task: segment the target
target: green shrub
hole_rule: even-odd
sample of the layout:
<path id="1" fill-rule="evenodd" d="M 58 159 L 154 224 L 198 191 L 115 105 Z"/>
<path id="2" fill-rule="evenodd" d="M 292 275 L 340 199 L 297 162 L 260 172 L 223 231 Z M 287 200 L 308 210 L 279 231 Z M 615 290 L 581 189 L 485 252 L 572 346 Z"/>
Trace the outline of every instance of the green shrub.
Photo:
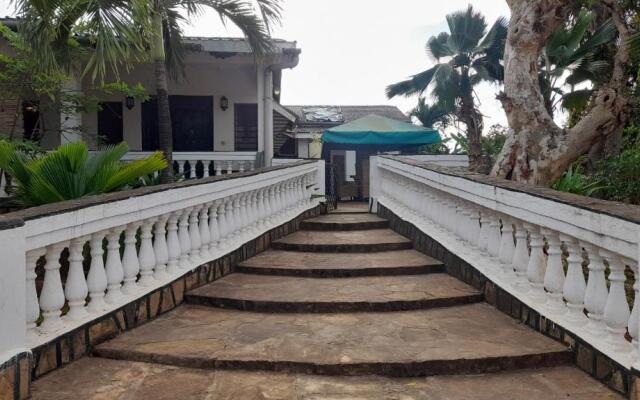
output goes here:
<path id="1" fill-rule="evenodd" d="M 20 206 L 32 206 L 51 203 L 93 195 L 121 190 L 129 187 L 141 177 L 150 175 L 167 167 L 167 163 L 162 154 L 158 152 L 145 159 L 125 163 L 120 160 L 129 150 L 125 142 L 96 152 L 89 152 L 86 144 L 81 142 L 66 144 L 53 151 L 40 156 L 33 156 L 22 151 L 12 143 L 0 140 L 0 169 L 7 171 L 12 178 L 10 193 Z"/>
<path id="2" fill-rule="evenodd" d="M 625 150 L 619 156 L 610 158 L 599 165 L 593 177 L 603 183 L 603 188 L 598 192 L 598 197 L 608 200 L 619 201 L 634 204 L 640 204 L 640 141 L 636 145 Z"/>
<path id="3" fill-rule="evenodd" d="M 603 190 L 603 186 L 601 180 L 595 180 L 583 174 L 579 160 L 567 170 L 559 180 L 553 185 L 553 189 L 564 192 L 572 193 L 587 196 L 591 196 L 598 191 Z"/>

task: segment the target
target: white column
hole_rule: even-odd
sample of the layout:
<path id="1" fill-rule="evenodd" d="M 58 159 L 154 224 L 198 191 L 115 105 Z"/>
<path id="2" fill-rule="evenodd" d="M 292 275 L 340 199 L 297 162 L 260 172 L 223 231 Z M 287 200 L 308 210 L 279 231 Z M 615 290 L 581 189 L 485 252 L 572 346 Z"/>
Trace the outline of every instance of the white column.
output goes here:
<path id="1" fill-rule="evenodd" d="M 45 253 L 45 248 L 31 251 L 26 254 L 26 321 L 27 329 L 32 332 L 36 327 L 36 322 L 40 315 L 40 310 L 35 281 L 37 277 L 36 270 L 36 265 L 39 258 Z"/>
<path id="2" fill-rule="evenodd" d="M 559 238 L 558 233 L 552 230 L 544 229 L 542 232 L 547 240 L 548 246 L 548 253 L 547 266 L 544 278 L 544 286 L 547 292 L 547 303 L 550 309 L 557 313 L 562 313 L 566 312 L 563 300 L 563 287 L 565 278 L 562 257 L 561 242 Z"/>
<path id="3" fill-rule="evenodd" d="M 64 101 L 62 105 L 62 110 L 60 114 L 60 127 L 61 131 L 60 144 L 82 141 L 82 116 L 81 112 L 77 110 L 73 101 Z M 63 91 L 70 96 L 75 96 L 82 95 L 82 84 L 80 74 L 73 73 L 69 75 L 69 79 L 63 83 Z"/>
<path id="4" fill-rule="evenodd" d="M 47 247 L 46 252 L 45 274 L 44 281 L 40 297 L 40 306 L 44 318 L 40 328 L 43 332 L 54 332 L 62 327 L 61 310 L 65 303 L 65 298 L 60 273 L 60 264 L 59 260 L 61 251 L 66 247 L 66 243 L 58 243 Z"/>
<path id="5" fill-rule="evenodd" d="M 520 288 L 524 291 L 528 290 L 527 273 L 527 268 L 529 261 L 529 253 L 527 239 L 527 233 L 522 222 L 518 221 L 515 223 L 516 229 L 515 236 L 516 240 L 516 244 L 514 253 L 513 266 L 515 272 L 518 277 L 518 282 L 522 284 Z"/>
<path id="6" fill-rule="evenodd" d="M 529 261 L 527 267 L 527 277 L 532 289 L 531 295 L 540 299 L 544 298 L 544 277 L 546 269 L 546 258 L 543 250 L 544 244 L 543 236 L 541 235 L 539 227 L 529 224 L 525 224 L 525 228 L 529 231 L 530 237 L 530 245 L 531 249 Z"/>
<path id="7" fill-rule="evenodd" d="M 163 215 L 156 220 L 154 227 L 154 238 L 153 245 L 155 261 L 154 276 L 157 280 L 167 279 L 169 275 L 167 272 L 167 266 L 169 259 L 169 253 L 166 236 L 166 226 L 169 215 Z"/>
<path id="8" fill-rule="evenodd" d="M 264 152 L 265 166 L 271 166 L 274 153 L 273 148 L 274 144 L 273 119 L 273 74 L 270 68 L 266 68 L 264 75 Z"/>
<path id="9" fill-rule="evenodd" d="M 107 286 L 107 277 L 104 268 L 103 253 L 103 240 L 106 232 L 98 232 L 91 235 L 90 246 L 91 262 L 89 272 L 87 276 L 87 281 L 90 298 L 90 301 L 87 308 L 89 312 L 98 313 L 106 309 L 107 307 L 104 299 Z"/>
<path id="10" fill-rule="evenodd" d="M 258 119 L 257 123 L 258 127 L 258 152 L 263 152 L 265 143 L 264 142 L 264 123 L 265 119 L 264 100 L 264 75 L 265 77 L 264 69 L 264 65 L 258 63 L 256 66 L 257 73 L 256 77 L 257 85 L 257 96 L 256 100 L 258 112 Z"/>
<path id="11" fill-rule="evenodd" d="M 156 281 L 153 276 L 153 270 L 156 264 L 155 254 L 154 252 L 152 240 L 153 237 L 152 232 L 153 226 L 156 220 L 155 218 L 151 218 L 143 221 L 141 229 L 141 243 L 139 251 L 139 257 L 140 275 L 139 284 L 144 287 L 152 286 Z"/>
<path id="12" fill-rule="evenodd" d="M 220 250 L 219 249 L 220 239 L 218 220 L 218 208 L 220 204 L 220 200 L 216 200 L 210 204 L 209 217 L 210 243 L 209 250 L 211 258 L 215 257 L 216 251 Z"/>
<path id="13" fill-rule="evenodd" d="M 489 235 L 487 247 L 488 253 L 493 257 L 498 257 L 500 249 L 501 241 L 500 220 L 496 214 L 492 213 L 489 216 L 490 221 L 489 224 Z"/>
<path id="14" fill-rule="evenodd" d="M 180 244 L 178 234 L 178 220 L 181 212 L 173 212 L 169 217 L 167 225 L 167 239 L 168 253 L 167 272 L 172 275 L 179 273 L 179 260 L 181 252 Z"/>
<path id="15" fill-rule="evenodd" d="M 201 248 L 201 244 L 200 233 L 198 224 L 199 220 L 199 216 L 200 210 L 203 206 L 197 206 L 192 209 L 189 219 L 189 234 L 191 246 L 191 249 L 189 253 L 189 259 L 191 263 L 198 264 L 202 262 L 202 258 L 200 252 Z"/>
<path id="16" fill-rule="evenodd" d="M 121 290 L 121 285 L 124 275 L 123 268 L 120 256 L 120 248 L 119 241 L 121 232 L 121 228 L 115 228 L 109 232 L 107 236 L 108 243 L 107 248 L 107 257 L 105 267 L 107 278 L 108 287 L 105 299 L 109 304 L 114 304 L 119 302 L 123 298 L 123 294 Z"/>
<path id="17" fill-rule="evenodd" d="M 65 285 L 65 296 L 68 302 L 69 310 L 66 316 L 72 320 L 78 320 L 85 317 L 89 314 L 85 308 L 85 300 L 88 294 L 88 288 L 83 268 L 83 257 L 82 253 L 83 247 L 89 237 L 83 237 L 74 239 L 70 242 L 69 251 L 69 269 Z"/>
<path id="18" fill-rule="evenodd" d="M 568 265 L 567 273 L 565 279 L 563 289 L 563 296 L 567 302 L 568 312 L 568 319 L 575 324 L 584 324 L 586 319 L 583 313 L 584 305 L 584 297 L 586 289 L 586 284 L 582 269 L 583 258 L 580 246 L 574 238 L 561 234 L 561 239 L 565 244 L 569 255 L 567 259 Z"/>
<path id="19" fill-rule="evenodd" d="M 609 276 L 610 288 L 604 311 L 604 321 L 608 334 L 608 342 L 617 347 L 623 344 L 622 340 L 630 315 L 629 307 L 627 302 L 624 285 L 626 278 L 623 272 L 625 268 L 620 259 L 617 255 L 601 249 L 600 255 L 606 259 L 609 265 L 610 272 Z"/>
<path id="20" fill-rule="evenodd" d="M 26 258 L 25 228 L 22 223 L 17 221 L 14 227 L 6 226 L 0 230 L 0 241 L 3 245 L 2 258 L 0 266 L 0 354 L 8 358 L 25 351 L 28 347 L 27 340 L 27 314 L 25 310 L 25 300 L 27 304 L 34 299 L 29 294 L 30 289 L 24 287 L 28 280 L 26 276 L 27 271 Z M 34 266 L 44 249 L 29 252 Z M 28 305 L 27 312 L 32 309 Z M 31 329 L 30 336 L 35 332 Z M 0 360 L 1 364 L 6 360 Z"/>
<path id="21" fill-rule="evenodd" d="M 140 225 L 137 223 L 128 224 L 125 230 L 124 245 L 124 249 L 122 261 L 124 274 L 122 292 L 128 295 L 133 295 L 138 291 L 137 276 L 140 269 L 136 245 L 136 235 Z"/>
<path id="22" fill-rule="evenodd" d="M 225 249 L 228 243 L 228 227 L 226 215 L 227 209 L 227 205 L 229 201 L 229 197 L 221 200 L 218 204 L 218 221 L 219 239 L 217 247 L 218 251 L 221 251 Z"/>
<path id="23" fill-rule="evenodd" d="M 182 213 L 179 220 L 178 227 L 178 234 L 181 252 L 179 259 L 179 265 L 181 269 L 187 269 L 189 266 L 189 254 L 191 250 L 191 244 L 188 227 L 189 227 L 189 217 L 192 209 L 187 207 Z"/>
<path id="24" fill-rule="evenodd" d="M 588 266 L 589 270 L 584 302 L 588 315 L 591 329 L 598 331 L 604 331 L 603 318 L 604 310 L 608 293 L 605 275 L 605 266 L 596 246 L 585 242 L 581 242 L 582 247 L 587 251 L 589 262 Z"/>
<path id="25" fill-rule="evenodd" d="M 208 262 L 212 260 L 212 255 L 210 251 L 211 237 L 209 223 L 209 209 L 212 203 L 206 203 L 202 208 L 199 215 L 199 223 L 201 246 L 200 252 L 201 258 L 204 262 Z"/>

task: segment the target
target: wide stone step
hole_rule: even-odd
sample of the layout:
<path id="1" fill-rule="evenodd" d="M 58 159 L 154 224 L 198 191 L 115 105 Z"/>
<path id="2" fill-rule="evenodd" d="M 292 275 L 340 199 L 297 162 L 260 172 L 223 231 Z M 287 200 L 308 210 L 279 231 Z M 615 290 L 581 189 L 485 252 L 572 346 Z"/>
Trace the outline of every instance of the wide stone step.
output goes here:
<path id="1" fill-rule="evenodd" d="M 572 354 L 562 345 L 522 325 L 483 302 L 469 305 L 437 309 L 388 313 L 300 314 L 275 314 L 225 310 L 201 306 L 187 305 L 96 347 L 95 354 L 103 357 L 133 361 L 142 361 L 205 369 L 230 369 L 263 370 L 328 375 L 380 375 L 403 377 L 448 374 L 463 374 L 536 367 L 558 366 L 572 362 Z"/>
<path id="2" fill-rule="evenodd" d="M 467 376 L 437 376 L 425 378 L 397 379 L 376 376 L 356 377 L 334 377 L 266 372 L 236 371 L 210 371 L 144 363 L 87 357 L 45 376 L 34 383 L 32 390 L 32 400 L 67 400 L 90 399 L 131 400 L 166 399 L 202 400 L 214 399 L 239 400 L 269 399 L 286 400 L 294 399 L 307 400 L 331 399 L 336 400 L 364 399 L 373 400 L 407 399 L 488 400 L 503 400 L 524 399 L 531 400 L 598 399 L 623 400 L 622 396 L 614 393 L 576 368 L 563 366 L 554 368 L 526 370 Z"/>
<path id="3" fill-rule="evenodd" d="M 369 213 L 369 204 L 366 202 L 340 202 L 335 210 L 330 211 L 331 214 L 344 214 L 365 213 Z"/>
<path id="4" fill-rule="evenodd" d="M 373 230 L 368 230 L 337 232 L 331 231 L 299 231 L 271 243 L 271 248 L 278 250 L 283 250 L 313 252 L 335 252 L 339 253 L 352 252 L 356 253 L 401 250 L 412 248 L 412 242 L 408 239 L 388 229 L 377 229 Z"/>
<path id="5" fill-rule="evenodd" d="M 260 312 L 300 312 L 327 313 L 354 312 L 379 312 L 424 309 L 474 303 L 482 300 L 482 294 L 473 288 L 446 274 L 437 274 L 410 276 L 372 277 L 323 279 L 251 275 L 236 273 L 187 293 L 186 300 L 190 303 L 218 307 Z"/>
<path id="6" fill-rule="evenodd" d="M 265 275 L 292 276 L 322 278 L 354 277 L 363 276 L 379 276 L 412 275 L 444 272 L 444 264 L 415 250 L 406 250 L 350 254 L 328 253 L 268 250 L 238 264 L 235 268 L 235 272 Z"/>
<path id="7" fill-rule="evenodd" d="M 387 220 L 372 214 L 360 213 L 352 214 L 329 214 L 305 220 L 301 224 L 301 229 L 306 230 L 333 231 L 346 231 L 357 230 L 380 229 L 388 228 L 389 224 Z"/>

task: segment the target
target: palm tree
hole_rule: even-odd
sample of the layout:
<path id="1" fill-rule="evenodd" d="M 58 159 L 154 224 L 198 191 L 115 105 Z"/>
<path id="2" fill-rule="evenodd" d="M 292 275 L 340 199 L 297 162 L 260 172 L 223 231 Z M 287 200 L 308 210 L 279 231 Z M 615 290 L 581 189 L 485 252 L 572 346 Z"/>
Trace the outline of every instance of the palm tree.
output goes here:
<path id="1" fill-rule="evenodd" d="M 553 115 L 559 103 L 565 109 L 576 111 L 580 111 L 585 108 L 593 93 L 593 88 L 586 87 L 576 90 L 576 86 L 587 83 L 595 84 L 602 83 L 610 72 L 611 65 L 604 57 L 601 52 L 604 46 L 610 45 L 616 36 L 617 31 L 613 20 L 609 19 L 592 30 L 596 18 L 593 12 L 583 10 L 577 15 L 570 28 L 562 26 L 552 34 L 541 54 L 539 67 L 541 92 L 548 112 Z M 564 89 L 567 85 L 569 90 Z"/>
<path id="2" fill-rule="evenodd" d="M 507 31 L 507 24 L 505 18 L 499 18 L 488 31 L 484 17 L 470 6 L 465 10 L 450 14 L 446 17 L 450 33 L 444 32 L 427 40 L 426 50 L 436 64 L 432 67 L 415 75 L 408 79 L 388 86 L 386 90 L 389 99 L 399 95 L 410 96 L 423 93 L 429 88 L 439 108 L 447 111 L 453 118 L 466 126 L 469 143 L 470 168 L 474 170 L 478 168 L 481 154 L 481 144 L 480 139 L 483 127 L 483 118 L 477 107 L 474 95 L 474 87 L 482 81 L 500 82 L 503 78 L 503 68 L 500 62 L 504 52 L 504 43 Z"/>
<path id="3" fill-rule="evenodd" d="M 449 124 L 450 111 L 445 109 L 439 104 L 428 104 L 424 97 L 419 97 L 417 106 L 412 109 L 409 113 L 410 117 L 414 117 L 425 127 L 433 127 L 437 125 L 445 127 Z"/>
<path id="4" fill-rule="evenodd" d="M 269 35 L 271 25 L 280 21 L 281 15 L 280 0 L 255 0 L 258 10 L 254 9 L 252 0 L 115 0 L 93 1 L 55 0 L 15 0 L 24 20 L 21 26 L 21 32 L 28 41 L 36 46 L 43 59 L 43 67 L 52 69 L 69 68 L 74 62 L 66 50 L 78 46 L 69 46 L 70 42 L 85 41 L 93 47 L 88 57 L 84 73 L 91 73 L 94 79 L 103 80 L 110 69 L 117 74 L 121 67 L 129 68 L 133 63 L 150 61 L 154 64 L 159 125 L 159 145 L 169 165 L 160 178 L 164 182 L 172 180 L 172 135 L 168 91 L 168 74 L 174 79 L 184 75 L 181 22 L 187 21 L 183 15 L 192 16 L 211 9 L 220 16 L 222 23 L 232 22 L 243 32 L 257 59 L 262 56 L 272 47 Z"/>

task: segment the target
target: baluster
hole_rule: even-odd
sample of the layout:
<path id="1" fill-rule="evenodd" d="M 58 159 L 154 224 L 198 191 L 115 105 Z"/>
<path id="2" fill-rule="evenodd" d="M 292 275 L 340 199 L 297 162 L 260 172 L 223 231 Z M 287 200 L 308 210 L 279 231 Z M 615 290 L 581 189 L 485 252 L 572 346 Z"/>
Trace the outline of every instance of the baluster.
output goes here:
<path id="1" fill-rule="evenodd" d="M 189 233 L 189 219 L 192 208 L 188 208 L 183 210 L 179 220 L 178 227 L 178 233 L 180 248 L 181 253 L 179 259 L 179 265 L 181 269 L 185 269 L 189 268 L 189 254 L 191 250 L 191 243 Z"/>
<path id="2" fill-rule="evenodd" d="M 630 267 L 634 275 L 634 283 L 633 287 L 634 293 L 634 300 L 628 323 L 628 329 L 629 333 L 632 338 L 632 342 L 637 351 L 639 335 L 640 333 L 640 295 L 639 296 L 640 285 L 638 271 L 638 263 L 630 259 L 623 258 L 622 262 Z"/>
<path id="3" fill-rule="evenodd" d="M 185 173 L 185 167 L 186 161 L 184 160 L 177 160 L 178 168 L 178 173 L 184 175 L 185 179 L 187 179 L 187 177 Z"/>
<path id="4" fill-rule="evenodd" d="M 241 211 L 239 215 L 240 219 L 240 226 L 241 228 L 240 231 L 243 242 L 248 230 L 248 218 L 249 214 L 247 208 L 247 195 L 248 194 L 244 193 L 240 195 L 239 203 L 240 205 L 240 211 Z"/>
<path id="5" fill-rule="evenodd" d="M 486 210 L 481 211 L 480 222 L 481 225 L 477 242 L 478 247 L 483 251 L 487 251 L 489 240 L 489 233 L 490 219 Z"/>
<path id="6" fill-rule="evenodd" d="M 178 234 L 178 221 L 181 211 L 171 213 L 167 221 L 167 247 L 168 253 L 167 272 L 171 275 L 175 275 L 180 271 L 179 260 L 181 253 L 181 249 Z"/>
<path id="7" fill-rule="evenodd" d="M 250 161 L 250 171 L 254 171 L 256 167 L 255 166 L 256 162 L 255 164 L 255 161 Z"/>
<path id="8" fill-rule="evenodd" d="M 557 232 L 549 229 L 543 229 L 542 232 L 547 241 L 548 249 L 547 267 L 545 272 L 544 281 L 544 287 L 547 291 L 547 302 L 550 309 L 557 313 L 562 313 L 567 312 L 563 300 L 563 289 L 565 278 L 562 260 L 562 255 L 561 242 Z"/>
<path id="9" fill-rule="evenodd" d="M 170 276 L 167 272 L 167 266 L 169 258 L 169 254 L 166 236 L 166 226 L 169 215 L 165 215 L 158 218 L 154 226 L 154 239 L 153 246 L 155 259 L 154 278 L 160 280 L 169 278 Z"/>
<path id="10" fill-rule="evenodd" d="M 202 160 L 203 170 L 203 178 L 206 178 L 210 176 L 210 170 L 209 172 L 210 165 L 210 161 L 208 160 Z"/>
<path id="11" fill-rule="evenodd" d="M 200 252 L 201 246 L 201 242 L 199 228 L 198 223 L 200 210 L 202 206 L 199 206 L 192 208 L 191 213 L 189 220 L 189 234 L 191 246 L 191 250 L 189 253 L 189 261 L 194 264 L 199 264 L 202 260 Z"/>
<path id="12" fill-rule="evenodd" d="M 524 292 L 526 292 L 528 288 L 527 271 L 529 260 L 529 255 L 527 239 L 527 232 L 522 222 L 518 221 L 515 223 L 516 229 L 515 235 L 516 239 L 516 243 L 513 262 L 513 268 L 518 278 L 518 282 L 521 284 L 520 289 Z"/>
<path id="13" fill-rule="evenodd" d="M 475 247 L 478 243 L 478 239 L 480 235 L 480 214 L 477 208 L 473 207 L 470 209 L 468 225 L 469 227 L 467 235 L 468 235 L 470 244 Z M 433 220 L 436 217 L 432 217 Z"/>
<path id="14" fill-rule="evenodd" d="M 85 317 L 89 314 L 85 308 L 85 300 L 88 294 L 88 288 L 84 273 L 83 264 L 83 257 L 82 253 L 84 244 L 88 239 L 88 237 L 82 237 L 71 240 L 69 248 L 69 269 L 64 289 L 66 298 L 68 302 L 69 308 L 67 316 L 70 320 L 78 320 Z"/>
<path id="15" fill-rule="evenodd" d="M 259 231 L 265 229 L 265 199 L 264 195 L 266 189 L 262 188 L 257 191 L 257 223 Z"/>
<path id="16" fill-rule="evenodd" d="M 222 175 L 222 163 L 219 162 L 217 163 L 214 162 L 215 174 L 217 176 Z"/>
<path id="17" fill-rule="evenodd" d="M 245 172 L 244 162 L 242 161 L 237 162 L 239 163 L 239 172 Z"/>
<path id="18" fill-rule="evenodd" d="M 489 216 L 489 226 L 487 248 L 488 253 L 492 257 L 498 257 L 499 255 L 501 240 L 500 224 L 500 220 L 496 214 L 490 213 Z"/>
<path id="19" fill-rule="evenodd" d="M 220 204 L 220 200 L 217 200 L 210 203 L 209 219 L 210 241 L 210 248 L 211 259 L 215 258 L 214 253 L 220 249 L 220 231 L 218 223 L 218 208 Z"/>
<path id="20" fill-rule="evenodd" d="M 137 293 L 138 289 L 137 278 L 140 268 L 136 246 L 137 241 L 136 236 L 140 223 L 130 223 L 125 230 L 124 246 L 125 246 L 122 260 L 124 276 L 124 283 L 122 289 L 123 292 L 128 295 L 133 295 Z"/>
<path id="21" fill-rule="evenodd" d="M 512 219 L 506 216 L 503 216 L 502 221 L 502 232 L 498 257 L 503 266 L 503 277 L 508 280 L 512 280 L 515 276 L 513 268 L 513 261 L 515 250 L 513 223 Z"/>
<path id="22" fill-rule="evenodd" d="M 156 220 L 155 217 L 144 221 L 141 228 L 141 242 L 139 252 L 139 259 L 140 275 L 139 284 L 144 287 L 152 286 L 156 281 L 153 276 L 153 270 L 156 264 L 155 254 L 154 252 L 152 240 L 152 232 L 153 226 Z"/>
<path id="23" fill-rule="evenodd" d="M 199 215 L 199 224 L 201 245 L 200 252 L 201 259 L 205 262 L 209 262 L 212 258 L 212 255 L 210 251 L 211 237 L 209 223 L 209 209 L 212 203 L 206 203 L 202 208 Z"/>
<path id="24" fill-rule="evenodd" d="M 90 241 L 90 250 L 91 258 L 90 269 L 87 278 L 87 282 L 90 299 L 87 310 L 92 313 L 98 313 L 107 309 L 107 305 L 104 299 L 107 286 L 107 276 L 104 267 L 103 252 L 103 240 L 106 232 L 97 232 L 92 235 Z"/>
<path id="25" fill-rule="evenodd" d="M 119 242 L 121 230 L 119 228 L 115 228 L 107 234 L 107 255 L 105 267 L 107 278 L 107 293 L 105 297 L 106 302 L 110 304 L 114 304 L 119 302 L 123 298 L 123 294 L 121 290 L 121 283 L 124 277 L 123 267 L 121 261 L 119 248 L 120 248 Z"/>
<path id="26" fill-rule="evenodd" d="M 27 328 L 30 333 L 35 333 L 36 323 L 40 315 L 40 310 L 35 281 L 37 277 L 36 270 L 37 262 L 45 253 L 45 248 L 34 250 L 26 253 L 26 318 Z"/>
<path id="27" fill-rule="evenodd" d="M 528 264 L 527 265 L 527 277 L 532 290 L 530 296 L 540 299 L 544 299 L 544 277 L 546 269 L 546 258 L 543 250 L 544 246 L 544 241 L 539 229 L 537 226 L 530 224 L 524 224 L 525 228 L 529 233 L 531 250 Z"/>
<path id="28" fill-rule="evenodd" d="M 581 242 L 582 247 L 587 251 L 589 262 L 588 267 L 589 271 L 584 301 L 585 307 L 588 313 L 589 321 L 589 327 L 595 331 L 604 331 L 603 316 L 608 293 L 605 275 L 605 266 L 596 246 L 585 242 Z"/>
<path id="29" fill-rule="evenodd" d="M 623 338 L 630 315 L 629 307 L 627 302 L 624 284 L 626 279 L 624 272 L 625 267 L 622 263 L 619 256 L 606 250 L 600 249 L 599 253 L 608 263 L 610 271 L 609 276 L 610 286 L 604 310 L 604 322 L 608 333 L 607 342 L 617 348 L 622 348 L 625 342 Z"/>
<path id="30" fill-rule="evenodd" d="M 229 161 L 227 164 L 227 174 L 232 174 L 233 172 L 233 165 L 232 161 Z"/>
<path id="31" fill-rule="evenodd" d="M 560 236 L 566 247 L 569 254 L 567 260 L 568 264 L 568 268 L 563 287 L 563 295 L 567 303 L 568 311 L 567 319 L 576 324 L 582 324 L 587 322 L 583 312 L 584 306 L 584 297 L 586 289 L 586 285 L 582 269 L 582 265 L 583 261 L 581 249 L 577 242 L 574 238 L 561 234 Z"/>
<path id="32" fill-rule="evenodd" d="M 229 197 L 224 199 L 220 200 L 218 208 L 218 223 L 219 239 L 217 248 L 220 251 L 224 250 L 227 246 L 228 242 L 228 227 L 226 215 L 227 206 L 229 201 Z"/>
<path id="33" fill-rule="evenodd" d="M 45 257 L 46 257 L 44 282 L 40 296 L 40 306 L 44 318 L 40 328 L 43 332 L 50 333 L 62 328 L 61 310 L 65 303 L 65 298 L 60 273 L 60 264 L 59 260 L 61 251 L 66 247 L 66 243 L 58 243 L 47 247 Z"/>

